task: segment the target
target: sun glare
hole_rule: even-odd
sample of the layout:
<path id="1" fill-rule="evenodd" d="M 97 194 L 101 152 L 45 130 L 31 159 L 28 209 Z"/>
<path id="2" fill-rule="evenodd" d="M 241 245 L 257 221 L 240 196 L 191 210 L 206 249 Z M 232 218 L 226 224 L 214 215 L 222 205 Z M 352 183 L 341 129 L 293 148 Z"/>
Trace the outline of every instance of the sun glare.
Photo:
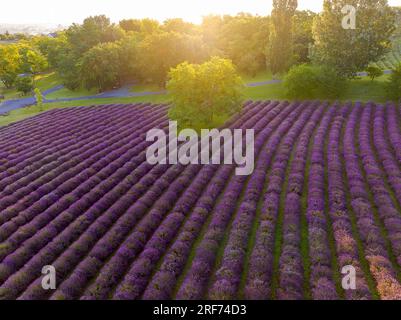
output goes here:
<path id="1" fill-rule="evenodd" d="M 106 14 L 115 22 L 125 18 L 142 18 L 149 17 L 162 21 L 169 18 L 178 17 L 182 18 L 188 21 L 197 23 L 201 21 L 203 16 L 213 14 L 227 14 L 234 15 L 240 12 L 248 12 L 254 14 L 265 15 L 270 13 L 272 6 L 272 0 L 182 0 L 148 0 L 144 1 L 134 0 L 74 0 L 66 1 L 38 0 L 34 1 L 26 0 L 16 0 L 7 2 L 6 8 L 0 9 L 0 21 L 3 23 L 44 23 L 63 24 L 67 25 L 73 22 L 82 22 L 83 19 L 90 15 Z M 321 11 L 323 0 L 299 0 L 299 9 L 303 10 L 308 9 L 316 12 Z M 392 5 L 401 5 L 401 0 L 393 0 L 388 2 Z"/>

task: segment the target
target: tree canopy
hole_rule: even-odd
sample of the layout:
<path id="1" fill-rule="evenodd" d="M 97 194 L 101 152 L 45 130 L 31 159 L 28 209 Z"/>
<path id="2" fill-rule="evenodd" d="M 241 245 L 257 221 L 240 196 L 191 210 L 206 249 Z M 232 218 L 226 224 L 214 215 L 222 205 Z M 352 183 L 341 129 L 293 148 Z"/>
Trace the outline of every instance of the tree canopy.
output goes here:
<path id="1" fill-rule="evenodd" d="M 185 61 L 192 63 L 198 63 L 204 61 L 208 56 L 207 50 L 199 36 L 194 36 L 172 32 L 161 31 L 148 36 L 139 44 L 139 58 L 140 68 L 147 71 L 143 73 L 145 80 L 150 81 L 164 87 L 167 79 L 167 75 L 170 69 Z"/>
<path id="2" fill-rule="evenodd" d="M 39 49 L 31 45 L 27 42 L 23 41 L 24 42 L 5 46 L 0 46 L 0 79 L 6 88 L 12 88 L 16 83 L 19 74 L 24 74 L 32 77 L 31 81 L 33 81 L 34 76 L 39 73 L 45 71 L 48 67 L 47 59 L 40 51 Z"/>
<path id="3" fill-rule="evenodd" d="M 388 5 L 387 0 L 324 0 L 324 11 L 317 18 L 313 30 L 313 35 L 315 42 L 313 50 L 313 60 L 318 63 L 333 66 L 341 74 L 348 77 L 353 77 L 357 72 L 365 69 L 370 63 L 378 60 L 391 46 L 390 37 L 394 29 L 394 14 L 392 9 Z M 356 8 L 356 29 L 344 29 L 342 23 L 344 16 L 342 10 L 346 5 L 350 5 Z"/>
<path id="4" fill-rule="evenodd" d="M 202 64 L 191 64 L 186 61 L 170 71 L 167 87 L 172 97 L 173 105 L 169 112 L 170 118 L 178 122 L 180 128 L 193 128 L 197 129 L 214 127 L 223 122 L 228 117 L 241 110 L 242 106 L 242 99 L 243 83 L 241 79 L 238 75 L 234 66 L 230 60 L 214 57 L 211 60 Z"/>
<path id="5" fill-rule="evenodd" d="M 293 17 L 296 11 L 298 4 L 297 0 L 273 0 L 273 8 L 271 16 L 272 28 L 268 59 L 270 67 L 273 74 L 280 73 L 288 70 L 293 60 L 293 49 L 292 26 Z"/>

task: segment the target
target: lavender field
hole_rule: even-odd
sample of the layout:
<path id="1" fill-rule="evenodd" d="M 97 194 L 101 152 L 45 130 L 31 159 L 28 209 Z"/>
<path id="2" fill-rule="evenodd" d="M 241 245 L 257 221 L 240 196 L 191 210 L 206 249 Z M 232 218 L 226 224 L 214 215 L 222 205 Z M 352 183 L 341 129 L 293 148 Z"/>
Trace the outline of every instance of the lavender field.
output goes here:
<path id="1" fill-rule="evenodd" d="M 235 165 L 150 165 L 146 160 L 146 132 L 151 128 L 168 128 L 167 106 L 143 104 L 69 108 L 53 110 L 0 129 L 0 299 L 148 299 L 242 299 L 261 300 L 280 299 L 401 299 L 401 107 L 394 105 L 333 104 L 316 102 L 249 102 L 245 104 L 243 112 L 229 121 L 228 128 L 255 129 L 255 172 L 250 176 L 235 176 Z M 44 290 L 41 284 L 42 266 L 53 265 L 57 271 L 57 290 Z M 346 266 L 353 266 L 357 272 L 357 290 L 343 290 L 341 270 Z"/>

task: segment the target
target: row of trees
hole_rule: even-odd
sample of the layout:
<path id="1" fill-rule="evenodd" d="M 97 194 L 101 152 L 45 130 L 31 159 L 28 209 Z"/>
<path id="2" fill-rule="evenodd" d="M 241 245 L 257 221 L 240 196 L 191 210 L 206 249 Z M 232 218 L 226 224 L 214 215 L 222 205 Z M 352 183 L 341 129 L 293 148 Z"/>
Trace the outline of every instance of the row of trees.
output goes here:
<path id="1" fill-rule="evenodd" d="M 225 56 L 233 60 L 244 72 L 255 73 L 266 68 L 265 49 L 268 37 L 268 19 L 242 14 L 236 17 L 207 17 L 202 25 L 198 26 L 179 19 L 166 20 L 163 24 L 151 19 L 135 20 L 124 20 L 118 24 L 112 24 L 108 18 L 104 16 L 91 17 L 85 20 L 82 25 L 75 24 L 54 38 L 41 37 L 36 39 L 36 45 L 47 57 L 50 63 L 59 73 L 65 85 L 71 89 L 76 89 L 82 85 L 89 89 L 105 90 L 131 80 L 137 80 L 153 83 L 164 86 L 170 69 L 185 61 L 192 63 L 200 63 L 215 55 Z"/>
<path id="2" fill-rule="evenodd" d="M 74 24 L 54 38 L 44 37 L 35 37 L 32 42 L 47 58 L 51 67 L 57 70 L 65 85 L 72 90 L 82 86 L 91 89 L 105 90 L 131 80 L 150 82 L 164 86 L 170 69 L 182 62 L 197 63 L 204 62 L 214 55 L 230 59 L 239 70 L 250 75 L 254 75 L 270 66 L 269 52 L 275 52 L 269 45 L 272 26 L 271 18 L 244 14 L 233 16 L 206 16 L 200 26 L 177 19 L 170 19 L 161 24 L 157 20 L 147 19 L 122 20 L 119 24 L 114 24 L 105 16 L 88 17 L 82 24 Z M 310 12 L 296 11 L 294 15 L 293 32 L 294 45 L 289 61 L 302 62 L 308 61 L 308 48 L 312 40 L 311 33 L 314 14 Z"/>
<path id="3" fill-rule="evenodd" d="M 24 40 L 28 39 L 28 36 L 26 34 L 20 33 L 10 33 L 7 31 L 4 33 L 0 34 L 0 41 L 15 41 Z"/>

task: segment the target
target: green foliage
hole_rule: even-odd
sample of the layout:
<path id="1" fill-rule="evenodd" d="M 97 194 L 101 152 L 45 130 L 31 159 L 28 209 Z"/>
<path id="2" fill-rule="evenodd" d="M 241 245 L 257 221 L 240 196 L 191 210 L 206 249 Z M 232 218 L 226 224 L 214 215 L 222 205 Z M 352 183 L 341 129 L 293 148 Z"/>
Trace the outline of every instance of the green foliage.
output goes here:
<path id="1" fill-rule="evenodd" d="M 28 36 L 27 34 L 21 33 L 12 33 L 12 34 L 7 31 L 5 33 L 1 34 L 0 35 L 0 40 L 5 41 L 12 41 L 27 40 Z"/>
<path id="2" fill-rule="evenodd" d="M 195 24 L 187 22 L 180 18 L 175 18 L 173 19 L 168 19 L 163 23 L 162 28 L 164 30 L 168 32 L 175 32 L 183 34 L 193 34 L 193 35 L 198 33 L 197 27 Z"/>
<path id="3" fill-rule="evenodd" d="M 141 20 L 141 33 L 146 36 L 149 35 L 153 34 L 159 31 L 160 31 L 160 25 L 158 21 L 153 19 L 146 18 Z"/>
<path id="4" fill-rule="evenodd" d="M 314 42 L 312 31 L 313 25 L 314 20 L 317 14 L 309 10 L 305 11 L 301 11 L 297 10 L 294 15 L 292 23 L 293 27 L 293 47 L 294 61 L 297 63 L 306 63 L 310 62 L 309 51 Z"/>
<path id="5" fill-rule="evenodd" d="M 266 48 L 268 45 L 270 32 L 269 31 L 269 18 L 265 17 L 254 16 L 243 13 L 233 17 L 228 16 L 224 17 L 223 24 L 221 31 L 219 43 L 220 47 L 225 56 L 232 60 L 239 70 L 248 74 L 254 75 L 259 71 L 266 69 Z"/>
<path id="6" fill-rule="evenodd" d="M 270 52 L 268 56 L 270 68 L 273 74 L 281 73 L 288 70 L 293 60 L 293 50 L 292 27 L 292 20 L 297 8 L 298 4 L 297 0 L 273 0 L 273 8 L 271 16 L 272 28 L 271 39 L 268 52 Z"/>
<path id="7" fill-rule="evenodd" d="M 324 11 L 317 17 L 313 29 L 313 34 L 315 41 L 313 49 L 313 61 L 318 64 L 328 65 L 334 67 L 340 74 L 350 78 L 354 77 L 358 71 L 364 70 L 370 63 L 378 60 L 387 51 L 390 46 L 390 37 L 394 29 L 394 15 L 386 0 L 324 0 Z M 342 22 L 345 16 L 341 11 L 345 5 L 352 5 L 357 9 L 356 24 L 356 29 L 343 29 Z"/>
<path id="8" fill-rule="evenodd" d="M 386 87 L 389 98 L 393 100 L 394 101 L 401 102 L 401 64 L 399 64 L 393 71 L 390 77 Z"/>
<path id="9" fill-rule="evenodd" d="M 376 66 L 370 65 L 366 70 L 368 74 L 372 81 L 376 78 L 377 78 L 383 75 L 383 70 Z"/>
<path id="10" fill-rule="evenodd" d="M 119 67 L 118 69 L 119 53 L 120 47 L 114 43 L 106 43 L 104 44 L 100 44 L 92 48 L 85 53 L 82 59 L 81 66 L 81 79 L 85 88 L 89 90 L 96 87 L 100 92 L 118 85 L 119 81 Z"/>
<path id="11" fill-rule="evenodd" d="M 138 50 L 139 42 L 138 37 L 134 35 L 125 37 L 117 42 L 115 43 L 119 46 L 118 55 L 118 60 L 113 63 L 117 63 L 119 78 L 121 82 L 140 79 L 141 75 L 140 75 Z"/>
<path id="12" fill-rule="evenodd" d="M 14 45 L 7 46 L 0 46 L 0 79 L 4 84 L 6 88 L 10 88 L 14 85 L 18 75 L 20 67 L 20 57 L 18 48 Z"/>
<path id="13" fill-rule="evenodd" d="M 71 48 L 76 54 L 81 55 L 83 54 L 93 47 L 101 43 L 113 42 L 119 40 L 124 37 L 124 31 L 117 25 L 111 24 L 110 19 L 103 15 L 97 16 L 86 18 L 82 25 L 74 24 L 66 30 L 66 35 Z"/>
<path id="14" fill-rule="evenodd" d="M 237 66 L 240 71 L 252 76 L 259 72 L 267 69 L 266 62 L 267 61 L 266 50 L 269 42 L 270 30 L 270 17 L 263 17 L 250 15 L 250 14 L 241 13 L 235 16 L 214 16 L 212 15 L 204 17 L 200 29 L 202 34 L 202 38 L 205 44 L 209 49 L 212 55 L 220 56 L 228 58 Z"/>
<path id="15" fill-rule="evenodd" d="M 48 67 L 48 63 L 46 58 L 38 49 L 27 44 L 23 44 L 19 46 L 20 64 L 19 71 L 22 73 L 35 75 L 46 70 Z"/>
<path id="16" fill-rule="evenodd" d="M 135 36 L 128 36 L 116 42 L 104 43 L 99 44 L 87 51 L 80 60 L 79 70 L 81 82 L 85 89 L 89 90 L 94 89 L 100 91 L 104 91 L 120 85 L 125 81 L 138 78 L 139 74 L 138 68 L 138 43 Z"/>
<path id="17" fill-rule="evenodd" d="M 61 32 L 54 38 L 46 36 L 41 36 L 33 38 L 32 42 L 40 51 L 47 59 L 48 63 L 51 68 L 57 68 L 59 64 L 60 56 L 64 49 L 67 45 L 67 38 L 65 32 Z"/>
<path id="18" fill-rule="evenodd" d="M 209 61 L 202 64 L 190 64 L 186 62 L 179 65 L 170 71 L 167 87 L 170 93 L 173 103 L 169 113 L 170 118 L 178 121 L 180 128 L 211 128 L 216 126 L 216 122 L 223 122 L 228 117 L 241 110 L 242 104 L 244 86 L 241 79 L 238 75 L 234 66 L 230 60 L 214 57 Z"/>
<path id="19" fill-rule="evenodd" d="M 176 33 L 177 32 L 168 32 L 162 31 L 148 36 L 139 44 L 138 52 L 139 58 L 139 64 L 144 80 L 157 84 L 164 87 L 167 79 L 167 75 L 170 69 L 185 61 L 192 63 L 198 63 L 203 61 L 208 57 L 208 53 L 200 37 Z"/>
<path id="20" fill-rule="evenodd" d="M 103 15 L 99 16 L 96 16 L 85 19 L 82 25 L 74 24 L 66 30 L 62 36 L 65 37 L 65 41 L 60 43 L 60 47 L 57 51 L 57 70 L 65 86 L 72 90 L 78 89 L 81 85 L 81 70 L 82 60 L 84 56 L 89 50 L 98 45 L 103 43 L 114 42 L 120 40 L 125 36 L 125 32 L 117 25 L 111 24 L 110 19 Z M 118 63 L 116 60 L 114 64 Z"/>
<path id="21" fill-rule="evenodd" d="M 18 43 L 5 46 L 0 46 L 0 79 L 6 88 L 10 89 L 16 86 L 17 91 L 25 94 L 29 93 L 32 89 L 36 75 L 48 69 L 47 59 L 34 44 L 27 41 L 22 41 Z M 18 78 L 18 75 L 23 73 L 27 77 Z"/>
<path id="22" fill-rule="evenodd" d="M 137 19 L 124 19 L 119 22 L 119 26 L 124 30 L 127 32 L 141 32 L 141 28 L 142 24 L 141 25 L 141 20 Z"/>
<path id="23" fill-rule="evenodd" d="M 62 83 L 67 89 L 75 91 L 83 87 L 101 90 L 120 84 L 135 81 L 155 84 L 164 88 L 169 70 L 183 62 L 200 63 L 215 55 L 231 59 L 240 71 L 249 75 L 254 75 L 266 69 L 266 48 L 268 44 L 270 18 L 242 14 L 236 16 L 206 17 L 203 24 L 199 26 L 180 19 L 168 19 L 163 24 L 151 19 L 138 19 L 122 20 L 118 25 L 111 23 L 109 18 L 103 15 L 90 17 L 84 20 L 82 24 L 74 24 L 67 29 L 57 33 L 55 37 L 39 36 L 31 37 L 13 56 L 17 57 L 16 63 L 10 63 L 10 59 L 5 63 L 7 55 L 0 55 L 0 78 L 9 88 L 13 85 L 18 73 L 37 73 L 48 67 L 55 69 Z"/>
<path id="24" fill-rule="evenodd" d="M 291 68 L 284 80 L 284 85 L 288 98 L 301 99 L 305 99 L 328 98 L 333 99 L 339 97 L 345 85 L 344 81 L 332 68 L 325 66 L 319 66 L 303 64 Z"/>
<path id="25" fill-rule="evenodd" d="M 80 79 L 80 67 L 79 65 L 80 61 L 77 55 L 69 48 L 65 47 L 60 51 L 59 56 L 59 60 L 57 66 L 57 70 L 63 85 L 67 88 L 71 90 L 75 90 L 79 88 L 81 84 Z"/>
<path id="26" fill-rule="evenodd" d="M 120 27 L 127 32 L 132 32 L 144 35 L 148 35 L 156 32 L 160 29 L 160 25 L 158 21 L 152 19 L 147 18 L 143 19 L 129 19 L 121 20 L 119 24 Z"/>
<path id="27" fill-rule="evenodd" d="M 22 93 L 25 95 L 26 95 L 32 91 L 34 87 L 33 82 L 31 77 L 25 76 L 27 77 L 18 77 L 16 81 L 16 87 L 17 91 Z"/>

